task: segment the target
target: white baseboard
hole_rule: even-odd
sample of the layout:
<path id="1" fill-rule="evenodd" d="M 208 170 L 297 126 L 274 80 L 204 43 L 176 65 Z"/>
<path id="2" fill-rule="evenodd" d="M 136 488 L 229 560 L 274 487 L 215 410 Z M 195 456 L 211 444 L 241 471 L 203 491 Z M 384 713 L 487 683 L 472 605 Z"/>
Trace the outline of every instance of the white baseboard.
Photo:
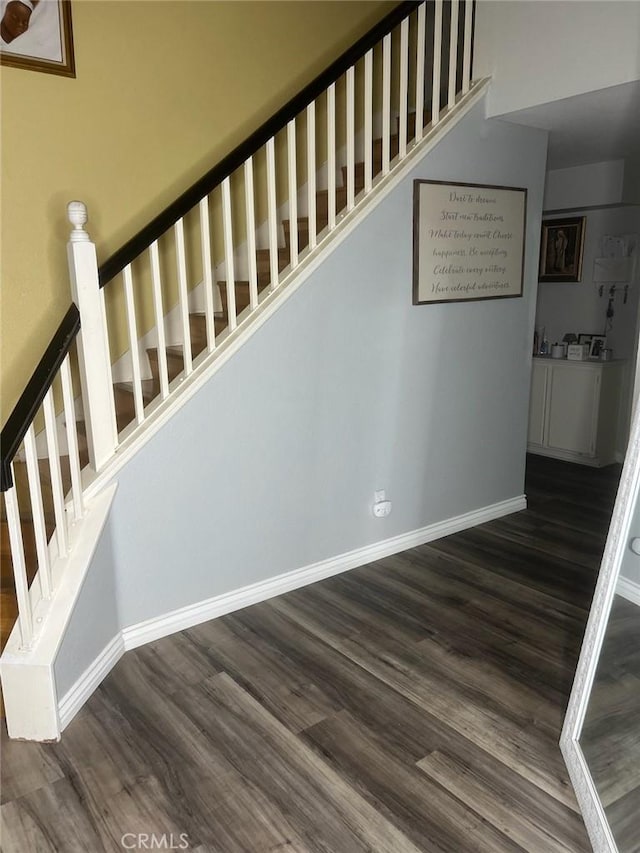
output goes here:
<path id="1" fill-rule="evenodd" d="M 623 577 L 619 577 L 616 586 L 616 593 L 638 606 L 640 606 L 640 584 Z"/>
<path id="2" fill-rule="evenodd" d="M 95 690 L 117 663 L 124 653 L 125 649 L 122 634 L 117 634 L 66 694 L 59 703 L 58 708 L 60 731 L 64 729 L 83 706 Z"/>
<path id="3" fill-rule="evenodd" d="M 332 576 L 406 550 L 524 509 L 528 506 L 524 495 L 497 503 L 403 534 L 258 582 L 164 614 L 127 627 L 111 641 L 59 702 L 58 710 L 61 730 L 70 722 L 125 651 L 235 611 Z"/>

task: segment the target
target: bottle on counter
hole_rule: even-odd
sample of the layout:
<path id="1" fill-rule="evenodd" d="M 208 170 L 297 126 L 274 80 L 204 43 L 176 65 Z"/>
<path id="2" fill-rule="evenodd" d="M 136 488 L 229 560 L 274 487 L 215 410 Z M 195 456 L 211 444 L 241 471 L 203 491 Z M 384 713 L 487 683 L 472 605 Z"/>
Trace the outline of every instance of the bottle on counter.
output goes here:
<path id="1" fill-rule="evenodd" d="M 542 341 L 540 346 L 539 355 L 549 355 L 549 344 L 546 335 L 546 329 L 543 328 L 542 333 Z"/>

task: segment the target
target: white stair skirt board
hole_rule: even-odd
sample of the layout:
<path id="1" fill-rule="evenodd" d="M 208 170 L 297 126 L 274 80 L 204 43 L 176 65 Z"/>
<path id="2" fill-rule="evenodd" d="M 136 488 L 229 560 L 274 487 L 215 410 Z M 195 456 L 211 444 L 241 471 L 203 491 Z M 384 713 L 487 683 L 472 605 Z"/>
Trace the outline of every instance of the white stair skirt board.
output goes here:
<path id="1" fill-rule="evenodd" d="M 618 579 L 616 587 L 616 593 L 636 605 L 640 607 L 640 584 L 637 583 L 621 576 Z"/>
<path id="2" fill-rule="evenodd" d="M 320 249 L 303 258 L 295 269 L 283 277 L 277 290 L 262 300 L 258 308 L 252 312 L 242 330 L 242 334 L 225 339 L 211 354 L 204 353 L 198 357 L 197 368 L 161 406 L 149 411 L 144 423 L 120 443 L 118 451 L 97 475 L 89 467 L 83 470 L 83 490 L 88 497 L 97 494 L 159 429 L 206 384 L 209 380 L 285 302 L 324 261 L 395 188 L 446 135 L 486 94 L 491 78 L 485 78 L 474 83 L 469 91 L 451 111 L 443 110 L 438 124 L 427 132 L 423 137 L 392 170 L 386 177 L 379 179 L 369 194 L 357 204 L 353 211 L 339 220 L 334 230 L 325 238 Z"/>
<path id="3" fill-rule="evenodd" d="M 110 511 L 117 485 L 113 484 L 90 502 L 82 522 L 71 527 L 69 535 L 69 553 L 66 558 L 55 560 L 52 566 L 55 593 L 50 602 L 41 601 L 34 611 L 35 623 L 42 615 L 41 630 L 35 638 L 32 650 L 20 650 L 20 629 L 16 623 L 0 659 L 0 667 L 8 733 L 11 738 L 42 741 L 59 739 L 61 730 L 54 675 L 54 662 Z M 38 588 L 37 576 L 31 588 Z"/>
<path id="4" fill-rule="evenodd" d="M 61 731 L 68 725 L 99 684 L 126 651 L 232 612 L 406 550 L 525 509 L 528 503 L 523 495 L 497 503 L 315 563 L 170 612 L 123 629 L 105 648 L 94 662 L 82 675 L 60 701 L 58 711 Z"/>

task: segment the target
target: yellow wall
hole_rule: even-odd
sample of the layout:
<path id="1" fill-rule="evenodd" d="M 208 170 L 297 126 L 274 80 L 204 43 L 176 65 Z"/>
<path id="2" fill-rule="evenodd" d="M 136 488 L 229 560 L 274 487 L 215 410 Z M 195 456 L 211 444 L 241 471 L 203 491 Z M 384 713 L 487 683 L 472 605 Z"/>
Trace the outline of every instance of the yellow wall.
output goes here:
<path id="1" fill-rule="evenodd" d="M 88 203 L 89 229 L 102 260 L 243 139 L 396 4 L 379 0 L 360 2 L 301 0 L 294 2 L 212 2 L 200 0 L 97 0 L 75 0 L 72 6 L 77 78 L 73 79 L 3 67 L 1 74 L 2 262 L 0 332 L 0 400 L 3 424 L 70 302 L 65 245 L 68 233 L 65 209 L 67 201 L 76 197 Z"/>

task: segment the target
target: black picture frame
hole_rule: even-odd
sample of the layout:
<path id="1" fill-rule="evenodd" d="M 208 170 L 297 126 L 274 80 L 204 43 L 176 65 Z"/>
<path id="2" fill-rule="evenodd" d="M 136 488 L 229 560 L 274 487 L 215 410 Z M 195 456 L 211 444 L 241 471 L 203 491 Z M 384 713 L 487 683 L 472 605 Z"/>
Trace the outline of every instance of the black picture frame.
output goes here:
<path id="1" fill-rule="evenodd" d="M 559 282 L 576 283 L 581 281 L 586 225 L 586 217 L 567 218 L 543 220 L 542 225 L 540 252 L 539 282 Z"/>

